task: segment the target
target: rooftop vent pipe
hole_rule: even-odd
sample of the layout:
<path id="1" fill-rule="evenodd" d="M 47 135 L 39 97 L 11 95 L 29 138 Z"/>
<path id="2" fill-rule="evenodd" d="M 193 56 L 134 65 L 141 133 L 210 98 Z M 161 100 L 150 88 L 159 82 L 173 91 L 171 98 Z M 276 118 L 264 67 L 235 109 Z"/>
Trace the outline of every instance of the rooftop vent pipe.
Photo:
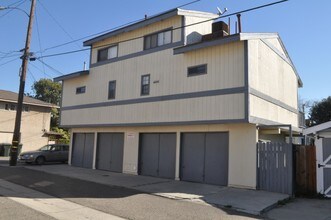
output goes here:
<path id="1" fill-rule="evenodd" d="M 242 32 L 241 21 L 241 14 L 237 14 L 238 24 L 238 30 L 240 34 Z"/>

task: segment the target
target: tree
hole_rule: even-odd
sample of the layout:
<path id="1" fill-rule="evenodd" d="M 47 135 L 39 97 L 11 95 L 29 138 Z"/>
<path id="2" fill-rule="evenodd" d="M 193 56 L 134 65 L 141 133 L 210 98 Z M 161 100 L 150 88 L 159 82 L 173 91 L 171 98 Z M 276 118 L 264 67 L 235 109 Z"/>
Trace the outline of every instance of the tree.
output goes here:
<path id="1" fill-rule="evenodd" d="M 329 98 L 324 99 L 319 102 L 315 102 L 311 108 L 310 110 L 309 117 L 311 126 L 319 124 L 330 121 L 331 119 L 331 96 L 327 97 Z"/>
<path id="2" fill-rule="evenodd" d="M 61 89 L 61 84 L 57 82 L 54 82 L 50 79 L 39 79 L 41 80 L 35 82 L 32 86 L 32 89 L 35 95 L 34 94 L 34 98 L 41 100 L 45 102 L 51 103 L 57 105 L 59 105 L 61 96 L 61 92 L 62 88 Z"/>

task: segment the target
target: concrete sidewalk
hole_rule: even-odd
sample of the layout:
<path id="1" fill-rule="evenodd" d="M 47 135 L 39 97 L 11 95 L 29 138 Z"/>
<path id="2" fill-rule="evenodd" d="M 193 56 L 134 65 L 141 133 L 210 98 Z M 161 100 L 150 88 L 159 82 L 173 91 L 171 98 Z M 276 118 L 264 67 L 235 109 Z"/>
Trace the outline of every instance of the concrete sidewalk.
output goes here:
<path id="1" fill-rule="evenodd" d="M 256 215 L 259 215 L 277 205 L 278 201 L 286 199 L 289 197 L 288 195 L 254 190 L 242 189 L 195 183 L 185 182 L 151 177 L 131 175 L 119 173 L 114 173 L 106 171 L 86 169 L 64 165 L 53 164 L 40 166 L 32 165 L 19 165 L 29 169 L 58 175 L 68 177 L 94 182 L 106 185 L 123 187 L 137 190 L 154 195 L 179 200 L 188 201 L 211 206 L 230 208 L 234 210 Z M 2 164 L 2 166 L 9 166 L 6 164 Z"/>

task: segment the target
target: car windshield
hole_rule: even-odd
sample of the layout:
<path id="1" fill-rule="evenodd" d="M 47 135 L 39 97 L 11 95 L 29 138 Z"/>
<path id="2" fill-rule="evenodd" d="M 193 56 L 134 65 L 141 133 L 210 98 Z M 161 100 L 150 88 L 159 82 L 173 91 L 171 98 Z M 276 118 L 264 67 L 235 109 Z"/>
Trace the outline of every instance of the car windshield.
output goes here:
<path id="1" fill-rule="evenodd" d="M 51 150 L 52 146 L 51 145 L 47 145 L 42 147 L 38 150 L 43 151 L 47 151 Z"/>

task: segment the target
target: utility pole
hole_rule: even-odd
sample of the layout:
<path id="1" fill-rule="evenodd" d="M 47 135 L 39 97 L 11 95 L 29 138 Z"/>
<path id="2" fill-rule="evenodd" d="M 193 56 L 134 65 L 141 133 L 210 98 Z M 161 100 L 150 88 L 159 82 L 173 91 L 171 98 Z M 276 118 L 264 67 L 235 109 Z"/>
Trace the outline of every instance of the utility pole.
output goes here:
<path id="1" fill-rule="evenodd" d="M 24 93 L 25 87 L 26 75 L 30 53 L 30 45 L 32 28 L 35 8 L 36 0 L 31 0 L 31 7 L 29 16 L 29 20 L 26 38 L 25 48 L 23 50 L 23 54 L 21 58 L 22 59 L 22 63 L 20 75 L 20 82 L 18 98 L 16 113 L 15 124 L 14 132 L 12 141 L 12 145 L 10 149 L 10 158 L 9 165 L 12 166 L 17 166 L 18 149 L 20 141 L 21 137 L 20 139 L 21 133 L 20 135 L 21 120 L 23 104 Z"/>

